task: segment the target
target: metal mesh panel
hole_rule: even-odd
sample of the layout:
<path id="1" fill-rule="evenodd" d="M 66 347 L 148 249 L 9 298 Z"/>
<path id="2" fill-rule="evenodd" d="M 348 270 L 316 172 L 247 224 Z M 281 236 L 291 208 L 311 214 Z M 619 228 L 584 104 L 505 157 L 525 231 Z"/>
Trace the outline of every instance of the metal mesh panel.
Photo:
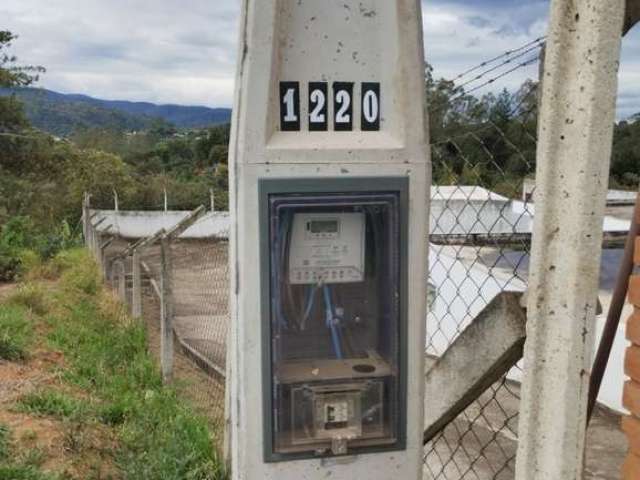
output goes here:
<path id="1" fill-rule="evenodd" d="M 528 202 L 521 201 L 523 181 L 509 174 L 504 167 L 506 162 L 521 162 L 523 171 L 532 174 L 536 146 L 534 137 L 526 128 L 526 121 L 523 117 L 518 129 L 512 129 L 508 134 L 490 122 L 476 130 L 432 146 L 435 182 L 446 181 L 446 185 L 434 185 L 432 190 L 429 282 L 431 291 L 430 312 L 428 316 L 426 351 L 429 358 L 440 357 L 454 341 L 488 304 L 502 291 L 525 291 L 533 213 Z M 518 366 L 509 375 L 495 384 L 424 447 L 424 478 L 438 480 L 469 479 L 485 480 L 513 479 L 517 446 L 517 425 L 519 405 L 519 384 L 514 381 L 522 376 Z M 517 141 L 512 140 L 511 135 L 518 135 Z"/>
<path id="2" fill-rule="evenodd" d="M 173 309 L 172 323 L 173 339 L 173 384 L 180 396 L 185 399 L 209 421 L 216 445 L 222 451 L 224 439 L 226 340 L 228 324 L 228 299 L 229 289 L 228 248 L 227 233 L 223 232 L 214 238 L 174 241 L 170 244 Z M 160 366 L 161 361 L 162 260 L 160 245 L 156 243 L 140 250 L 142 296 L 142 317 L 148 336 L 149 351 Z M 132 243 L 121 238 L 116 238 L 104 253 L 104 264 L 105 276 L 116 294 L 121 292 L 120 285 L 124 278 L 125 295 L 122 299 L 131 307 L 134 301 L 133 284 L 133 260 L 131 256 L 118 258 Z"/>

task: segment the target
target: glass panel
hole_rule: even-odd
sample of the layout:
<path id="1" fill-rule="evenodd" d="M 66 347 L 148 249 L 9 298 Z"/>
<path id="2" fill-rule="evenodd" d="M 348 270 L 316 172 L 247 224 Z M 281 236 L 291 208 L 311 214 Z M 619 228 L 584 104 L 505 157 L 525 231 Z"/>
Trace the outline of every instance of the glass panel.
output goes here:
<path id="1" fill-rule="evenodd" d="M 282 455 L 293 454 L 336 455 L 369 448 L 394 447 L 398 442 L 400 393 L 400 304 L 400 219 L 399 212 L 400 192 L 379 194 L 271 195 L 269 199 L 272 376 L 274 452 Z"/>

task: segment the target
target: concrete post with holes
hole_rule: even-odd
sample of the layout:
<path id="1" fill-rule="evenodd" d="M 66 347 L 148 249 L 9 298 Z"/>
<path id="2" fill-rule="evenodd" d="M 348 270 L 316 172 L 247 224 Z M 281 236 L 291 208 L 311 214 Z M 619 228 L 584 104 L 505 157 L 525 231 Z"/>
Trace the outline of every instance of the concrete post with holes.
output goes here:
<path id="1" fill-rule="evenodd" d="M 85 243 L 85 246 L 88 246 L 89 227 L 90 223 L 89 216 L 90 215 L 89 211 L 90 207 L 89 202 L 89 195 L 85 192 L 83 196 L 82 209 L 82 215 L 83 235 L 83 239 Z"/>
<path id="2" fill-rule="evenodd" d="M 164 235 L 161 239 L 161 342 L 161 370 L 164 383 L 171 383 L 173 376 L 174 345 L 173 328 L 173 313 L 174 309 L 173 300 L 173 273 L 172 264 L 171 241 L 170 236 Z"/>
<path id="3" fill-rule="evenodd" d="M 539 138 L 537 158 L 537 187 L 534 197 L 536 206 L 529 283 L 527 337 L 524 362 L 525 370 L 522 394 L 516 476 L 517 480 L 577 480 L 582 479 L 588 390 L 597 303 L 597 295 L 605 203 L 607 190 L 617 90 L 617 79 L 625 5 L 625 0 L 552 0 L 539 125 Z"/>
<path id="4" fill-rule="evenodd" d="M 140 318 L 142 315 L 142 288 L 141 255 L 139 249 L 134 249 L 132 256 L 132 303 L 131 310 L 133 318 Z"/>
<path id="5" fill-rule="evenodd" d="M 424 361 L 430 164 L 426 109 L 421 4 L 419 0 L 345 0 L 338 2 L 317 2 L 293 0 L 244 0 L 229 158 L 230 184 L 230 316 L 227 365 L 227 400 L 233 480 L 293 480 L 318 478 L 383 480 L 422 478 L 423 458 Z M 374 409 L 397 408 L 397 438 L 372 439 L 360 448 L 346 445 L 360 441 L 359 433 L 328 436 L 333 443 L 329 449 L 310 451 L 309 443 L 289 449 L 278 444 L 285 435 L 274 423 L 287 415 L 272 403 L 276 383 L 269 335 L 274 335 L 268 303 L 273 299 L 260 296 L 270 291 L 267 249 L 273 248 L 265 231 L 268 199 L 261 187 L 279 182 L 299 189 L 330 186 L 337 195 L 352 195 L 356 188 L 377 190 L 387 180 L 385 187 L 394 195 L 399 181 L 407 186 L 406 261 L 410 268 L 398 268 L 406 278 L 406 300 L 399 294 L 396 301 L 406 307 L 406 361 L 393 371 L 405 376 L 403 399 L 392 406 L 382 400 Z M 314 409 L 318 430 L 330 420 L 321 416 L 322 407 Z M 342 416 L 358 419 L 339 402 Z M 315 369 L 307 369 L 305 375 L 314 375 Z M 343 380 L 357 376 L 351 371 Z"/>
<path id="6" fill-rule="evenodd" d="M 118 266 L 117 270 L 118 278 L 118 296 L 121 302 L 126 303 L 126 270 L 125 259 L 119 261 L 117 265 Z"/>

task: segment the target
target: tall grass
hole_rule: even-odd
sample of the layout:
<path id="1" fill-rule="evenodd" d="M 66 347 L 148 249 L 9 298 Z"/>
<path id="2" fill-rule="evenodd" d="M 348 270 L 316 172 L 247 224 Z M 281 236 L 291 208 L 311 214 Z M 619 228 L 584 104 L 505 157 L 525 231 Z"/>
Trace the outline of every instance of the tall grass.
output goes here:
<path id="1" fill-rule="evenodd" d="M 26 307 L 18 305 L 6 304 L 0 304 L 0 359 L 11 361 L 15 361 L 26 360 L 28 356 L 28 348 L 31 342 L 32 332 L 32 326 L 29 320 L 29 313 Z"/>
<path id="2" fill-rule="evenodd" d="M 96 265 L 83 251 L 68 254 L 74 258 L 62 276 L 52 320 L 53 329 L 49 337 L 54 346 L 63 351 L 69 367 L 65 375 L 66 380 L 87 390 L 101 400 L 96 412 L 97 419 L 109 425 L 118 427 L 120 446 L 116 456 L 118 465 L 125 479 L 172 480 L 215 480 L 225 478 L 225 473 L 212 442 L 213 436 L 208 429 L 206 420 L 197 415 L 178 397 L 173 389 L 163 387 L 159 372 L 148 352 L 145 329 L 124 314 L 122 309 L 101 286 Z"/>
<path id="3" fill-rule="evenodd" d="M 49 391 L 46 390 L 29 394 L 19 399 L 17 407 L 19 411 L 33 415 L 40 416 L 51 416 L 63 419 L 80 419 L 86 411 L 88 406 L 83 402 L 63 393 L 51 390 Z"/>

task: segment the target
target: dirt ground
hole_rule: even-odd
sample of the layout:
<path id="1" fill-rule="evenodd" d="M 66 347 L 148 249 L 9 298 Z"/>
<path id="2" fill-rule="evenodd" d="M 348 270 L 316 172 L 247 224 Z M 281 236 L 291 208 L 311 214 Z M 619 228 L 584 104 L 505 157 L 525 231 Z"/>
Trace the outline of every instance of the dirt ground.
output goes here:
<path id="1" fill-rule="evenodd" d="M 0 301 L 7 296 L 16 288 L 15 284 L 11 283 L 1 283 L 0 281 Z"/>
<path id="2" fill-rule="evenodd" d="M 22 362 L 11 362 L 0 360 L 0 423 L 9 427 L 11 431 L 14 450 L 21 455 L 37 455 L 40 470 L 64 475 L 68 478 L 79 479 L 94 478 L 110 478 L 116 471 L 108 452 L 113 452 L 115 443 L 114 434 L 108 428 L 95 425 L 88 425 L 22 413 L 16 410 L 16 401 L 24 396 L 44 389 L 62 391 L 75 394 L 60 382 L 60 371 L 64 364 L 64 358 L 62 353 L 39 347 L 27 360 Z"/>

